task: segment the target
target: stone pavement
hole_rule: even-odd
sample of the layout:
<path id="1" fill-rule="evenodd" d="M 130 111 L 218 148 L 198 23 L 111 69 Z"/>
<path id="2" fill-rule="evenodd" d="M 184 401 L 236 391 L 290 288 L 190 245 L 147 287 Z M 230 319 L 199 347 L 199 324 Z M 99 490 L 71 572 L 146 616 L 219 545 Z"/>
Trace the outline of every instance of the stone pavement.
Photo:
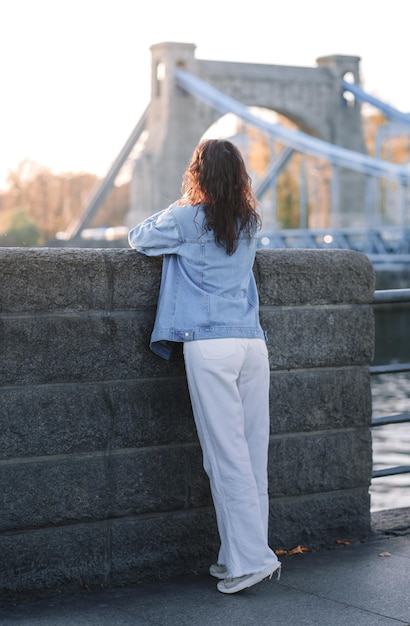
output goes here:
<path id="1" fill-rule="evenodd" d="M 265 581 L 241 593 L 229 596 L 216 591 L 216 580 L 205 574 L 191 575 L 165 581 L 145 583 L 95 592 L 85 592 L 0 607 L 0 626 L 264 626 L 404 626 L 410 626 L 410 509 L 401 509 L 401 523 L 405 514 L 405 523 L 398 524 L 398 517 L 392 517 L 397 530 L 379 529 L 376 518 L 373 537 L 363 542 L 356 541 L 349 545 L 334 545 L 290 556 L 280 556 L 283 565 L 281 582 Z"/>

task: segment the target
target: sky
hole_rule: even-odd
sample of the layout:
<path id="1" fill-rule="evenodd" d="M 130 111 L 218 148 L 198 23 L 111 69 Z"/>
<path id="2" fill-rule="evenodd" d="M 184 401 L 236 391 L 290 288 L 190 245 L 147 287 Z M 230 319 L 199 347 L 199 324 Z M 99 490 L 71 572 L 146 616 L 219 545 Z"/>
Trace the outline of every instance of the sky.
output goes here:
<path id="1" fill-rule="evenodd" d="M 403 8 L 403 0 L 376 3 L 372 0 L 345 0 L 342 4 L 326 0 L 210 0 L 200 3 L 182 0 L 0 0 L 0 189 L 6 189 L 7 174 L 27 158 L 50 169 L 55 173 L 87 171 L 104 177 L 150 101 L 151 45 L 165 41 L 192 43 L 196 45 L 196 57 L 200 59 L 315 67 L 317 57 L 335 54 L 360 56 L 362 85 L 366 91 L 404 112 L 410 112 L 408 21 Z"/>

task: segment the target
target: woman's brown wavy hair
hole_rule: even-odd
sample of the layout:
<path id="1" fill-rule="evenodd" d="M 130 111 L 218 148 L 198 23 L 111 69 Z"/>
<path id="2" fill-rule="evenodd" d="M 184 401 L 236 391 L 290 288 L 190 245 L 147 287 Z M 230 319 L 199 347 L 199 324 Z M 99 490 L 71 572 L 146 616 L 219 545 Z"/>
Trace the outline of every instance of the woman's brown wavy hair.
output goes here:
<path id="1" fill-rule="evenodd" d="M 240 152 L 234 144 L 227 140 L 207 140 L 198 144 L 194 152 L 190 163 L 184 174 L 182 184 L 182 196 L 180 203 L 187 202 L 192 205 L 204 204 L 205 214 L 204 230 L 213 231 L 216 243 L 225 247 L 227 254 L 232 255 L 236 250 L 240 233 L 245 232 L 248 237 L 252 237 L 261 224 L 261 220 L 256 210 L 257 202 L 251 187 L 251 180 Z"/>

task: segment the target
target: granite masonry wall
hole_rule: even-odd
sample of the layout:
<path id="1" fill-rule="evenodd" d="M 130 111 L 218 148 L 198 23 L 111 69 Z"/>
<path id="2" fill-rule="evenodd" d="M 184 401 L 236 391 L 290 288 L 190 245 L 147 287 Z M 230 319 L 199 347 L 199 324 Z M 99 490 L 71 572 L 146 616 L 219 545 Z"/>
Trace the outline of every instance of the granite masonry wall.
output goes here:
<path id="1" fill-rule="evenodd" d="M 112 585 L 171 576 L 191 570 L 204 571 L 216 555 L 218 540 L 213 509 L 190 408 L 181 349 L 169 363 L 151 353 L 148 346 L 158 294 L 161 263 L 128 249 L 0 248 L 0 593 L 3 598 L 63 592 L 86 586 Z M 366 256 L 350 251 L 271 250 L 258 252 L 254 269 L 260 292 L 262 324 L 267 331 L 271 366 L 270 511 L 270 542 L 273 549 L 290 548 L 298 544 L 312 545 L 365 536 L 371 532 L 369 493 L 372 464 L 370 425 L 371 397 L 368 367 L 372 359 L 374 342 L 373 298 L 375 273 Z"/>

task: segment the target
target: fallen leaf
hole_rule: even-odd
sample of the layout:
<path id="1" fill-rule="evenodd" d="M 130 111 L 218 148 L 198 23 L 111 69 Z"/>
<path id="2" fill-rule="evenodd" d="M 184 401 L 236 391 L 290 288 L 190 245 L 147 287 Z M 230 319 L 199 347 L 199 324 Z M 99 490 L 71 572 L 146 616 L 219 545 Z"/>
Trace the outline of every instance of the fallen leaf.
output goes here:
<path id="1" fill-rule="evenodd" d="M 275 550 L 275 554 L 278 556 L 289 555 L 289 556 L 306 552 L 311 552 L 311 549 L 302 545 L 298 545 L 298 546 L 292 549 L 288 550 Z"/>
<path id="2" fill-rule="evenodd" d="M 310 548 L 306 547 L 302 545 L 299 545 L 293 549 L 288 551 L 288 553 L 289 555 L 298 554 L 305 552 L 309 552 L 311 551 Z"/>
<path id="3" fill-rule="evenodd" d="M 384 551 L 380 553 L 379 552 L 379 556 L 383 557 L 387 557 L 391 556 L 391 553 L 387 552 L 389 551 Z"/>

